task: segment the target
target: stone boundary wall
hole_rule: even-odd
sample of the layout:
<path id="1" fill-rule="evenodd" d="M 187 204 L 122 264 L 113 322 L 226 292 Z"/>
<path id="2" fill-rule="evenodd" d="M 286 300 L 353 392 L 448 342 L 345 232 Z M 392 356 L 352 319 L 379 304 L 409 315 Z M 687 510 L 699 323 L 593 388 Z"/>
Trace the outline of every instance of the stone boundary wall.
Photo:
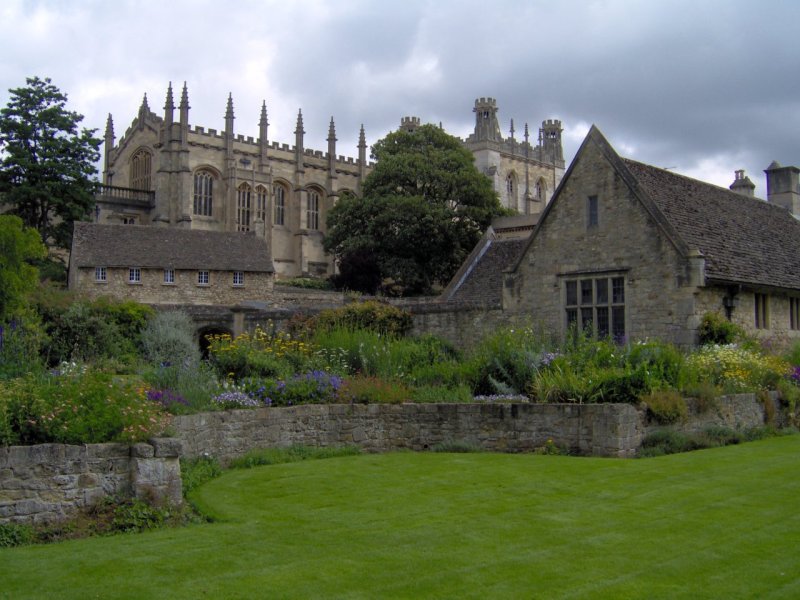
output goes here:
<path id="1" fill-rule="evenodd" d="M 649 421 L 645 411 L 630 404 L 527 404 L 523 403 L 427 404 L 408 404 L 394 405 L 304 405 L 292 407 L 232 410 L 174 417 L 173 426 L 183 442 L 184 457 L 210 455 L 225 464 L 251 450 L 299 444 L 318 447 L 356 445 L 369 452 L 381 452 L 397 450 L 427 450 L 439 443 L 458 442 L 467 443 L 489 451 L 506 452 L 528 452 L 550 441 L 577 454 L 612 457 L 635 457 L 645 435 L 666 427 Z M 686 422 L 668 428 L 687 432 L 696 432 L 712 426 L 741 430 L 764 425 L 766 418 L 764 409 L 753 393 L 721 397 L 710 410 L 698 412 L 696 402 L 690 400 L 690 415 Z M 778 408 L 777 394 L 771 398 L 776 407 L 777 427 L 786 425 Z"/>
<path id="2" fill-rule="evenodd" d="M 0 446 L 0 522 L 32 523 L 36 524 L 60 521 L 108 496 L 136 497 L 157 503 L 178 505 L 183 501 L 179 458 L 181 451 L 180 440 L 172 438 L 159 438 L 132 445 L 117 443 L 79 445 L 45 444 L 33 446 Z"/>
<path id="3" fill-rule="evenodd" d="M 593 405 L 495 404 L 407 404 L 394 405 L 304 405 L 293 407 L 233 410 L 175 417 L 172 424 L 183 441 L 184 457 L 195 457 L 208 454 L 225 464 L 253 449 L 294 445 L 327 446 L 356 445 L 371 453 L 398 450 L 426 450 L 439 443 L 465 442 L 494 452 L 526 452 L 544 445 L 550 439 L 559 446 L 581 454 L 620 457 L 633 456 L 641 441 L 641 418 L 636 408 L 630 405 L 597 404 Z"/>

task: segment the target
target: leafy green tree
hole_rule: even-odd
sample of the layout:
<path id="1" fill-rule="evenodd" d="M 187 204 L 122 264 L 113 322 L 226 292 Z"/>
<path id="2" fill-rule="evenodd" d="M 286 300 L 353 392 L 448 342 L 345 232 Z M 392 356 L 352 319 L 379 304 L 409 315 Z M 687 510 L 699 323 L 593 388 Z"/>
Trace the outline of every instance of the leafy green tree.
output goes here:
<path id="1" fill-rule="evenodd" d="M 0 215 L 0 324 L 27 306 L 26 296 L 39 284 L 37 270 L 33 263 L 45 256 L 46 250 L 37 231 L 24 226 L 21 218 L 11 215 Z"/>
<path id="2" fill-rule="evenodd" d="M 364 183 L 363 197 L 344 196 L 329 213 L 325 248 L 339 260 L 341 274 L 360 271 L 348 268 L 351 261 L 364 264 L 370 256 L 378 267 L 385 291 L 390 287 L 405 295 L 429 292 L 434 284 L 446 284 L 475 245 L 493 217 L 504 213 L 490 180 L 474 167 L 472 154 L 464 148 L 459 140 L 433 125 L 424 125 L 411 132 L 402 130 L 391 133 L 372 147 L 372 156 L 378 162 Z M 340 276 L 339 285 L 368 292 L 375 290 L 359 288 L 365 278 L 353 277 L 351 282 Z"/>
<path id="3" fill-rule="evenodd" d="M 69 248 L 73 221 L 82 219 L 89 215 L 93 206 L 95 163 L 99 158 L 100 139 L 94 137 L 95 130 L 77 129 L 84 116 L 66 109 L 67 96 L 51 83 L 50 78 L 26 78 L 26 87 L 11 89 L 9 103 L 0 113 L 0 196 L 10 212 L 21 217 L 26 226 L 36 228 L 47 246 Z"/>

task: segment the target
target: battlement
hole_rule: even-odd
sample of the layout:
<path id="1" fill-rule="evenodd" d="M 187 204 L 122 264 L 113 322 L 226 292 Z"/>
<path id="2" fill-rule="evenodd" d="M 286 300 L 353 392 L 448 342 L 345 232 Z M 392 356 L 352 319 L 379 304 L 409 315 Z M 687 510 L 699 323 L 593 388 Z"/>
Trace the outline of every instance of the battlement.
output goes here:
<path id="1" fill-rule="evenodd" d="M 475 108 L 488 106 L 496 108 L 497 102 L 495 98 L 489 97 L 482 97 L 475 100 Z"/>
<path id="2" fill-rule="evenodd" d="M 411 116 L 406 116 L 401 118 L 400 129 L 412 132 L 418 128 L 421 124 L 421 120 L 419 117 Z"/>
<path id="3" fill-rule="evenodd" d="M 548 119 L 542 122 L 542 127 L 545 128 L 557 128 L 561 129 L 562 124 L 560 120 L 554 119 Z"/>

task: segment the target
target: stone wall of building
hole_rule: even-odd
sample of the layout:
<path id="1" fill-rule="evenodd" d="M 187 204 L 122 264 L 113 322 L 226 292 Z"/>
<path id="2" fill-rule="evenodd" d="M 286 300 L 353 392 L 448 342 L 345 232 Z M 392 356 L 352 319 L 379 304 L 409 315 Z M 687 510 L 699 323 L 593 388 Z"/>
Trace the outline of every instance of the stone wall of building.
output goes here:
<path id="1" fill-rule="evenodd" d="M 698 283 L 692 280 L 688 262 L 681 256 L 644 205 L 635 197 L 624 180 L 617 174 L 599 148 L 591 146 L 571 166 L 572 171 L 556 202 L 538 229 L 517 270 L 505 277 L 504 306 L 507 310 L 529 314 L 551 331 L 565 334 L 567 329 L 565 281 L 593 280 L 599 277 L 623 277 L 625 282 L 625 336 L 635 339 L 653 337 L 685 346 L 693 345 L 696 333 L 694 295 Z M 597 224 L 589 223 L 589 197 L 595 197 L 597 202 Z"/>
<path id="2" fill-rule="evenodd" d="M 274 277 L 271 273 L 244 272 L 244 285 L 233 285 L 233 271 L 209 271 L 209 284 L 198 285 L 198 272 L 194 270 L 174 270 L 174 283 L 164 283 L 164 269 L 141 268 L 141 281 L 137 283 L 129 283 L 129 268 L 107 267 L 106 282 L 96 282 L 94 268 L 76 268 L 77 277 L 70 287 L 83 296 L 94 299 L 102 296 L 157 305 L 169 304 L 235 306 L 242 303 L 254 301 L 262 301 L 272 295 Z"/>
<path id="3" fill-rule="evenodd" d="M 33 446 L 0 447 L 0 522 L 41 523 L 60 521 L 106 497 L 113 496 L 134 497 L 157 503 L 179 505 L 182 501 L 182 491 L 179 458 L 181 450 L 179 439 L 161 438 L 133 445 L 114 443 L 81 445 L 45 444 Z"/>

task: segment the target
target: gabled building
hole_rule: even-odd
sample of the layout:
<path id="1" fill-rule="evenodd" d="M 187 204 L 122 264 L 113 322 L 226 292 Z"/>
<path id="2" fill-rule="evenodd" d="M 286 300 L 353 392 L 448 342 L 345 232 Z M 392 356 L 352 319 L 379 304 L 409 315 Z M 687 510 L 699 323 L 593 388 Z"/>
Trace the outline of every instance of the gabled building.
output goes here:
<path id="1" fill-rule="evenodd" d="M 696 344 L 699 323 L 704 313 L 717 312 L 760 337 L 782 339 L 800 337 L 800 223 L 790 211 L 797 189 L 796 172 L 773 164 L 767 171 L 768 186 L 778 186 L 783 194 L 780 205 L 754 198 L 742 172 L 732 187 L 745 193 L 738 193 L 619 156 L 596 127 L 592 127 L 526 245 L 505 274 L 502 306 L 509 312 L 526 314 L 550 329 L 565 334 L 571 326 L 586 328 L 598 336 L 639 339 L 655 337 L 686 346 Z M 794 186 L 783 181 L 794 174 Z"/>
<path id="2" fill-rule="evenodd" d="M 223 232 L 183 229 L 173 229 L 135 225 L 110 225 L 75 222 L 68 274 L 69 289 L 89 298 L 108 297 L 150 304 L 216 305 L 233 306 L 249 302 L 262 302 L 270 297 L 273 289 L 274 271 L 265 239 L 250 233 Z"/>

